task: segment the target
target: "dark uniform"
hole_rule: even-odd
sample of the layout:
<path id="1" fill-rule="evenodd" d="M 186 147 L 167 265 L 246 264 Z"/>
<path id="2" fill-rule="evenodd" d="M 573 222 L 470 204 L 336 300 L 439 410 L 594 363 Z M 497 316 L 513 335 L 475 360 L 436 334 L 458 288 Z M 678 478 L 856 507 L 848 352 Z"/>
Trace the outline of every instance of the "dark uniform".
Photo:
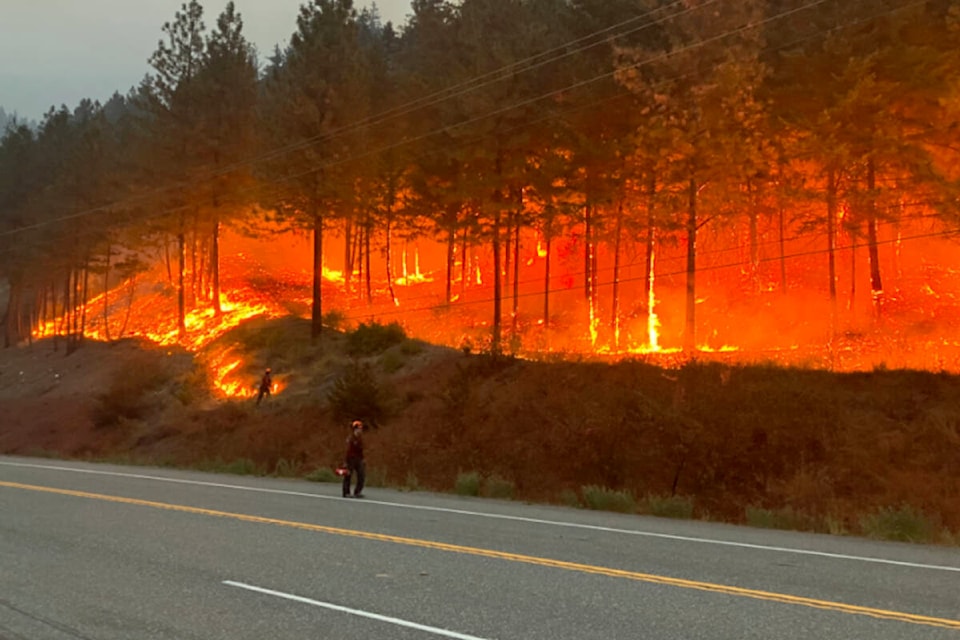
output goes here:
<path id="1" fill-rule="evenodd" d="M 362 497 L 365 480 L 365 466 L 362 433 L 363 424 L 359 421 L 354 421 L 352 425 L 353 430 L 347 440 L 346 459 L 347 472 L 343 477 L 342 493 L 344 497 L 350 497 L 351 478 L 356 472 L 357 480 L 353 493 L 353 497 Z"/>
<path id="2" fill-rule="evenodd" d="M 256 404 L 259 405 L 265 395 L 268 396 L 272 394 L 272 380 L 271 369 L 268 368 L 265 372 L 260 384 Z"/>

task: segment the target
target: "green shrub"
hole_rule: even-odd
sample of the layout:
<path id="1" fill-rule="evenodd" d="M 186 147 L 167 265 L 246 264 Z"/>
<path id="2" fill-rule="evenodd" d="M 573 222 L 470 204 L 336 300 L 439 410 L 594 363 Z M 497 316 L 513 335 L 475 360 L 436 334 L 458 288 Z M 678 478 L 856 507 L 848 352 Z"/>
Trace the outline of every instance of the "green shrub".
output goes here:
<path id="1" fill-rule="evenodd" d="M 662 496 L 652 495 L 646 497 L 644 501 L 644 510 L 649 513 L 655 516 L 682 519 L 689 519 L 693 517 L 694 506 L 692 498 L 682 496 Z"/>
<path id="2" fill-rule="evenodd" d="M 401 353 L 394 351 L 388 351 L 382 356 L 381 363 L 384 372 L 389 373 L 394 373 L 402 368 L 405 363 L 405 358 Z"/>
<path id="3" fill-rule="evenodd" d="M 636 504 L 632 495 L 626 491 L 619 491 L 595 485 L 588 485 L 581 488 L 584 503 L 587 508 L 595 510 L 612 511 L 626 513 L 632 513 L 636 511 Z"/>
<path id="4" fill-rule="evenodd" d="M 408 339 L 401 343 L 400 348 L 401 353 L 408 356 L 416 355 L 422 352 L 424 348 L 422 343 L 420 341 Z"/>
<path id="5" fill-rule="evenodd" d="M 515 492 L 515 484 L 511 481 L 496 475 L 494 475 L 487 478 L 483 484 L 483 494 L 488 497 L 492 498 L 509 499 L 513 499 Z"/>
<path id="6" fill-rule="evenodd" d="M 395 322 L 385 326 L 375 322 L 370 324 L 360 324 L 357 329 L 347 334 L 347 341 L 346 350 L 348 354 L 357 357 L 374 355 L 382 352 L 394 345 L 399 344 L 406 339 L 406 335 L 401 325 Z"/>
<path id="7" fill-rule="evenodd" d="M 386 469 L 379 467 L 372 467 L 368 466 L 366 473 L 366 486 L 371 487 L 383 487 L 387 486 L 387 474 Z"/>
<path id="8" fill-rule="evenodd" d="M 470 496 L 478 496 L 480 492 L 481 481 L 481 477 L 479 473 L 475 471 L 463 472 L 459 473 L 456 480 L 454 489 L 456 494 Z"/>
<path id="9" fill-rule="evenodd" d="M 342 422 L 359 419 L 372 426 L 376 427 L 381 423 L 386 413 L 385 404 L 380 387 L 368 364 L 352 363 L 335 382 L 327 398 L 335 420 Z"/>
<path id="10" fill-rule="evenodd" d="M 564 489 L 558 496 L 560 504 L 570 507 L 578 508 L 583 506 L 579 497 L 575 491 L 568 489 Z"/>
<path id="11" fill-rule="evenodd" d="M 254 461 L 247 458 L 238 458 L 227 464 L 223 467 L 223 472 L 226 473 L 238 475 L 260 475 L 260 471 Z"/>
<path id="12" fill-rule="evenodd" d="M 247 458 L 238 458 L 228 463 L 218 458 L 211 460 L 203 460 L 195 466 L 201 470 L 206 472 L 241 475 L 261 475 L 260 471 L 256 464 L 251 460 Z"/>
<path id="13" fill-rule="evenodd" d="M 908 505 L 903 505 L 897 508 L 885 507 L 864 516 L 859 521 L 864 534 L 872 538 L 887 540 L 909 542 L 929 542 L 933 540 L 936 528 L 932 522 L 921 512 Z"/>
<path id="14" fill-rule="evenodd" d="M 770 509 L 747 506 L 745 512 L 747 524 L 751 526 L 770 529 L 805 531 L 822 529 L 826 524 L 819 526 L 812 517 L 804 515 L 790 507 L 774 510 Z"/>
<path id="15" fill-rule="evenodd" d="M 322 326 L 330 328 L 334 330 L 340 330 L 342 327 L 346 319 L 344 312 L 337 310 L 332 310 L 322 315 L 321 320 Z"/>
<path id="16" fill-rule="evenodd" d="M 93 418 L 96 425 L 102 427 L 113 425 L 126 420 L 138 420 L 146 416 L 152 405 L 149 395 L 171 379 L 169 372 L 163 368 L 144 360 L 123 369 L 123 371 L 113 376 L 106 391 L 97 396 L 93 411 Z"/>
<path id="17" fill-rule="evenodd" d="M 275 463 L 273 475 L 279 477 L 297 477 L 300 475 L 301 467 L 300 462 L 289 460 L 285 458 L 280 458 Z"/>
<path id="18" fill-rule="evenodd" d="M 335 474 L 331 468 L 327 467 L 319 467 L 304 477 L 305 479 L 312 482 L 321 482 L 325 483 L 338 482 L 342 479 Z"/>
<path id="19" fill-rule="evenodd" d="M 416 475 L 412 472 L 408 472 L 403 486 L 399 487 L 401 491 L 416 491 L 420 489 L 420 484 L 418 479 Z"/>

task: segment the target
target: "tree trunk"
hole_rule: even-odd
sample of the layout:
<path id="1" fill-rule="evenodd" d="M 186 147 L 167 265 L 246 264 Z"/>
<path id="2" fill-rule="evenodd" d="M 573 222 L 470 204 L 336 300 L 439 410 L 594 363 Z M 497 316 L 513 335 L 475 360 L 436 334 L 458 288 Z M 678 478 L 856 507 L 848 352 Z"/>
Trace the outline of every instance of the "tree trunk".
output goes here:
<path id="1" fill-rule="evenodd" d="M 372 226 L 368 218 L 364 227 L 364 242 L 365 250 L 364 254 L 365 264 L 365 282 L 366 296 L 368 305 L 372 305 L 373 300 L 372 295 L 371 255 L 371 244 Z"/>
<path id="2" fill-rule="evenodd" d="M 220 236 L 220 222 L 219 215 L 215 215 L 213 224 L 212 235 L 211 258 L 210 256 L 211 266 L 212 300 L 214 312 L 216 317 L 220 317 L 223 313 L 221 305 L 220 260 L 219 246 Z"/>
<path id="3" fill-rule="evenodd" d="M 186 337 L 185 314 L 186 309 L 185 288 L 186 250 L 185 234 L 183 228 L 183 220 L 181 217 L 181 227 L 177 235 L 178 265 L 177 295 L 178 313 L 178 336 L 181 341 Z"/>
<path id="4" fill-rule="evenodd" d="M 455 260 L 456 230 L 454 226 L 448 227 L 446 254 L 446 273 L 445 300 L 448 305 L 452 302 L 452 280 L 454 276 Z"/>
<path id="5" fill-rule="evenodd" d="M 387 277 L 387 284 L 391 299 L 396 307 L 399 303 L 394 288 L 394 281 L 392 269 L 392 206 L 388 211 L 386 223 L 386 242 L 385 265 Z"/>
<path id="6" fill-rule="evenodd" d="M 513 224 L 514 213 L 511 209 L 507 215 L 506 225 L 505 244 L 503 278 L 503 285 L 506 290 L 509 290 L 510 286 L 512 258 Z"/>
<path id="7" fill-rule="evenodd" d="M 502 328 L 502 280 L 500 271 L 501 267 L 501 241 L 500 237 L 501 211 L 497 201 L 494 214 L 492 246 L 493 252 L 494 304 L 491 343 L 491 353 L 498 356 L 501 352 Z"/>
<path id="8" fill-rule="evenodd" d="M 104 333 L 104 337 L 107 342 L 113 341 L 111 339 L 109 320 L 109 279 L 112 253 L 112 245 L 108 244 L 106 251 L 106 258 L 104 274 L 103 313 Z"/>
<path id="9" fill-rule="evenodd" d="M 614 342 L 614 350 L 620 351 L 620 269 L 621 239 L 623 220 L 623 197 L 621 196 L 618 201 L 614 245 L 614 259 L 612 291 L 612 308 L 611 327 L 613 332 Z"/>
<path id="10" fill-rule="evenodd" d="M 4 331 L 4 347 L 8 348 L 15 345 L 19 342 L 19 337 L 16 325 L 15 319 L 18 313 L 22 288 L 19 278 L 10 278 L 7 303 L 3 321 Z"/>
<path id="11" fill-rule="evenodd" d="M 781 294 L 785 296 L 787 292 L 786 261 L 785 242 L 785 208 L 781 199 L 779 204 L 778 213 L 778 231 L 780 274 L 780 282 Z"/>
<path id="12" fill-rule="evenodd" d="M 350 293 L 354 266 L 353 226 L 350 220 L 346 220 L 344 224 L 344 255 L 345 259 L 344 270 L 344 290 Z"/>
<path id="13" fill-rule="evenodd" d="M 645 251 L 645 258 L 644 299 L 647 303 L 645 323 L 649 327 L 650 317 L 654 311 L 650 305 L 653 280 L 653 271 L 656 230 L 655 211 L 656 181 L 656 175 L 650 172 L 647 195 L 647 233 Z"/>
<path id="14" fill-rule="evenodd" d="M 686 305 L 685 328 L 683 338 L 683 351 L 692 352 L 696 347 L 696 319 L 695 315 L 696 293 L 696 238 L 698 225 L 697 218 L 697 184 L 695 178 L 690 178 L 688 188 L 688 203 L 689 209 L 686 226 L 687 238 L 686 287 Z"/>
<path id="15" fill-rule="evenodd" d="M 584 208 L 584 297 L 588 302 L 592 301 L 592 296 L 591 285 L 593 280 L 591 275 L 592 255 L 592 230 L 591 226 L 592 210 L 592 205 L 588 202 Z"/>
<path id="16" fill-rule="evenodd" d="M 323 267 L 323 217 L 319 210 L 319 204 L 315 198 L 311 204 L 313 211 L 313 272 L 312 295 L 311 330 L 311 339 L 319 338 L 322 333 L 322 289 Z"/>
<path id="17" fill-rule="evenodd" d="M 827 210 L 828 261 L 829 295 L 831 310 L 831 341 L 837 330 L 838 313 L 837 304 L 836 257 L 837 195 L 838 188 L 837 179 L 837 172 L 831 168 L 828 173 L 828 179 L 826 199 Z"/>
<path id="18" fill-rule="evenodd" d="M 520 256 L 520 235 L 521 227 L 518 215 L 517 223 L 514 228 L 514 236 L 513 250 L 514 254 L 513 258 L 513 296 L 511 316 L 512 320 L 511 333 L 516 336 L 518 328 L 519 302 L 519 278 Z M 522 190 L 521 192 L 521 211 L 522 209 Z"/>
<path id="19" fill-rule="evenodd" d="M 467 252 L 468 244 L 467 240 L 468 230 L 465 226 L 463 233 L 461 245 L 461 296 L 464 296 L 468 274 L 468 268 L 469 270 Z"/>
<path id="20" fill-rule="evenodd" d="M 81 299 L 81 317 L 78 338 L 78 344 L 82 344 L 85 339 L 89 286 L 89 258 L 84 262 Z"/>
<path id="21" fill-rule="evenodd" d="M 552 234 L 544 233 L 545 253 L 544 294 L 543 323 L 545 331 L 548 330 L 550 322 L 550 288 L 551 266 L 551 254 Z"/>
<path id="22" fill-rule="evenodd" d="M 882 312 L 883 289 L 880 270 L 878 240 L 878 223 L 876 210 L 875 179 L 875 163 L 871 157 L 868 166 L 868 245 L 871 280 L 871 293 L 875 311 L 878 315 Z"/>

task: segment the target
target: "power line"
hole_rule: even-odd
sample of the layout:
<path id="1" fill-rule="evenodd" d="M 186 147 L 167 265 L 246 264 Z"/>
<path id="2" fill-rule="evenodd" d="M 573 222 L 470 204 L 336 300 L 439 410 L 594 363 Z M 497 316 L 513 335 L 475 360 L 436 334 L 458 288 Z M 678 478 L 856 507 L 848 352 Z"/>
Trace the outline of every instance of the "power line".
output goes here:
<path id="1" fill-rule="evenodd" d="M 351 320 L 413 314 L 443 310 L 459 307 L 492 304 L 495 298 L 483 298 L 474 300 L 445 303 L 408 309 L 404 308 L 392 309 L 354 315 L 347 315 L 346 319 Z M 944 238 L 960 235 L 960 227 L 957 228 L 908 236 L 877 242 L 877 245 L 886 245 L 925 239 Z M 760 262 L 774 262 L 782 259 L 791 260 L 828 253 L 829 249 L 818 249 L 760 259 Z M 569 292 L 567 288 L 561 289 L 555 288 L 531 292 L 519 293 L 517 298 L 541 297 L 546 292 L 552 294 Z M 734 268 L 742 266 L 742 261 L 696 268 L 696 273 Z M 684 269 L 664 272 L 655 272 L 654 279 L 662 279 L 686 274 L 688 272 Z M 868 247 L 868 243 L 855 243 L 850 245 L 835 247 L 836 252 Z M 640 277 L 620 279 L 619 284 L 643 282 L 649 277 L 645 275 Z M 611 286 L 613 281 L 598 283 L 598 287 Z"/>
<path id="2" fill-rule="evenodd" d="M 357 122 L 345 125 L 327 133 L 311 137 L 220 168 L 205 175 L 197 176 L 186 182 L 155 188 L 149 193 L 128 201 L 123 200 L 11 230 L 0 232 L 0 237 L 23 231 L 33 230 L 53 223 L 69 221 L 122 206 L 134 206 L 144 200 L 155 198 L 165 193 L 199 183 L 203 180 L 215 177 L 311 146 L 322 141 L 329 141 L 357 130 L 381 124 L 424 108 L 462 96 L 505 78 L 510 71 L 518 69 L 523 73 L 574 54 L 588 50 L 600 43 L 590 44 L 568 51 L 567 47 L 607 34 L 616 29 L 650 16 L 656 11 L 665 10 L 681 4 L 683 0 L 677 0 L 671 4 L 603 29 L 508 65 L 435 92 Z M 298 178 L 340 163 L 338 162 L 316 167 L 305 173 L 289 176 L 283 180 Z M 664 22 L 666 18 L 617 35 L 617 37 L 632 34 Z M 157 213 L 158 217 L 166 214 L 175 213 L 188 206 L 167 209 Z M 343 162 L 359 159 L 371 154 L 365 154 L 355 158 L 346 158 Z M 392 148 L 377 149 L 371 153 L 381 153 Z M 720 0 L 709 0 L 702 6 L 708 6 Z M 550 58 L 548 54 L 563 52 Z"/>
<path id="3" fill-rule="evenodd" d="M 335 160 L 317 164 L 304 171 L 273 180 L 274 184 L 291 181 L 332 167 L 356 161 L 430 138 L 451 129 L 464 127 L 504 113 L 554 97 L 571 90 L 582 88 L 599 81 L 612 78 L 619 71 L 613 70 L 593 77 L 502 108 L 478 115 L 463 121 L 442 127 L 412 138 Z M 661 53 L 631 65 L 632 69 L 663 60 L 680 53 L 686 53 L 745 31 L 820 5 L 829 0 L 814 0 L 809 3 L 717 35 L 707 39 L 693 42 L 678 50 Z M 1 232 L 0 237 L 13 235 L 23 231 L 33 230 L 58 222 L 68 221 L 121 206 L 124 202 L 119 202 L 39 222 L 28 226 Z M 154 198 L 165 191 L 184 187 L 184 184 L 155 189 L 152 193 L 141 196 L 133 202 Z M 162 210 L 150 217 L 158 217 L 189 209 L 189 204 Z M 448 100 L 468 92 L 461 91 L 443 99 Z M 907 8 L 903 7 L 878 14 L 885 15 Z M 708 6 L 719 0 L 709 0 L 703 7 Z M 675 16 L 668 16 L 654 24 L 660 23 Z M 341 130 L 349 131 L 353 125 L 348 125 Z M 923 4 L 921 0 L 907 6 Z M 627 96 L 630 92 L 624 92 L 621 96 Z M 242 164 L 251 164 L 252 160 Z M 690 10 L 680 13 L 685 15 Z"/>

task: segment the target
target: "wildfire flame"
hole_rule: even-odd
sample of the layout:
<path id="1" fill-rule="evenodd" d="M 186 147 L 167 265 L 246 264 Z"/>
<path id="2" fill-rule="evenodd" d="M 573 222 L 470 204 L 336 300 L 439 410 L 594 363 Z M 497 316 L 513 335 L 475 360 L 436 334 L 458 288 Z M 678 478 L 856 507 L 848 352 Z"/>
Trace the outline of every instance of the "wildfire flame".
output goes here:
<path id="1" fill-rule="evenodd" d="M 655 352 L 660 350 L 659 341 L 659 319 L 656 313 L 655 280 L 654 263 L 655 253 L 651 251 L 650 262 L 650 266 L 648 276 L 648 294 L 647 333 L 649 350 Z"/>

